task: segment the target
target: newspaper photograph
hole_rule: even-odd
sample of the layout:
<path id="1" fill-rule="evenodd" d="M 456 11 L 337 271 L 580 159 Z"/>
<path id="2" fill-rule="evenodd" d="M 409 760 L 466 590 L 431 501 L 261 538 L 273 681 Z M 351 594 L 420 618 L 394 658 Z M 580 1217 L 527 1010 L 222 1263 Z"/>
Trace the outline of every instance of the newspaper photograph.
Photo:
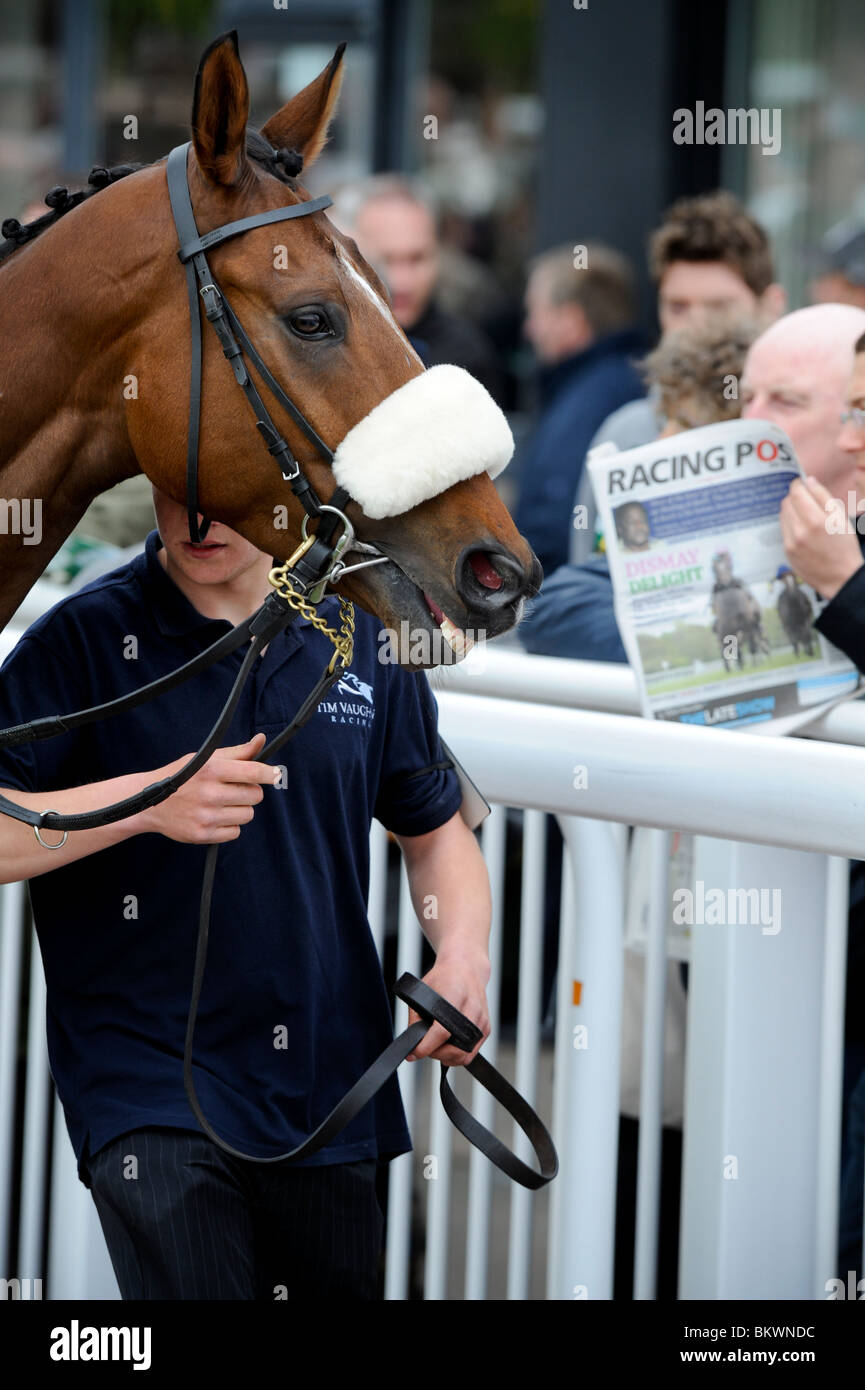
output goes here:
<path id="1" fill-rule="evenodd" d="M 780 428 L 764 420 L 735 420 L 683 432 L 622 453 L 590 456 L 588 463 L 611 572 L 617 621 L 629 660 L 637 675 L 644 715 L 678 722 L 778 733 L 790 731 L 865 688 L 856 667 L 812 626 L 824 602 L 792 569 L 785 556 L 779 522 L 780 504 L 800 470 L 791 442 Z"/>

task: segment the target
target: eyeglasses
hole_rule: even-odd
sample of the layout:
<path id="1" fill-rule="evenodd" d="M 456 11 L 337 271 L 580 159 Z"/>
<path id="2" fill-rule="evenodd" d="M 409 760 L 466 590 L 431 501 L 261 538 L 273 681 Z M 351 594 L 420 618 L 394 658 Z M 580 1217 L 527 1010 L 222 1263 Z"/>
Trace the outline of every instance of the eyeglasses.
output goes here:
<path id="1" fill-rule="evenodd" d="M 860 428 L 865 427 L 865 409 L 855 407 L 851 407 L 842 411 L 839 418 L 842 425 L 852 421 Z"/>

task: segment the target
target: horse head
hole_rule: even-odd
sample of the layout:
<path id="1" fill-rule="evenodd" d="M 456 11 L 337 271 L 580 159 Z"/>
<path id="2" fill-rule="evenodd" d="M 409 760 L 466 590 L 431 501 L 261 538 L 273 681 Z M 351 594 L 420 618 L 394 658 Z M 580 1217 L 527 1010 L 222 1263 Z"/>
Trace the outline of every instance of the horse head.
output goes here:
<path id="1" fill-rule="evenodd" d="M 515 625 L 525 598 L 538 590 L 541 567 L 500 501 L 491 477 L 506 461 L 513 445 L 503 416 L 482 387 L 458 367 L 426 370 L 390 311 L 387 291 L 352 239 L 342 234 L 321 211 L 284 223 L 257 227 L 210 250 L 207 260 L 248 336 L 287 395 L 335 456 L 331 463 L 321 457 L 294 420 L 274 402 L 272 414 L 320 499 L 326 503 L 340 481 L 353 498 L 344 509 L 360 541 L 386 559 L 344 577 L 336 590 L 372 613 L 396 636 L 399 661 L 417 667 L 436 664 L 436 643 L 416 644 L 418 630 L 434 638 L 441 627 L 455 641 L 467 629 L 493 637 Z M 247 83 L 233 33 L 214 42 L 204 55 L 196 79 L 188 178 L 199 233 L 310 197 L 292 172 L 311 168 L 326 140 L 341 84 L 344 44 L 317 78 L 251 134 Z M 205 330 L 199 456 L 199 508 L 207 516 L 221 521 L 279 560 L 286 560 L 297 547 L 303 512 L 262 442 L 214 334 Z M 126 181 L 126 197 L 150 195 L 158 210 L 164 271 L 139 344 L 139 367 L 149 386 L 127 403 L 127 428 L 139 466 L 164 492 L 184 502 L 186 292 L 170 224 L 164 167 L 155 166 Z M 357 562 L 369 556 L 366 550 L 344 558 Z"/>

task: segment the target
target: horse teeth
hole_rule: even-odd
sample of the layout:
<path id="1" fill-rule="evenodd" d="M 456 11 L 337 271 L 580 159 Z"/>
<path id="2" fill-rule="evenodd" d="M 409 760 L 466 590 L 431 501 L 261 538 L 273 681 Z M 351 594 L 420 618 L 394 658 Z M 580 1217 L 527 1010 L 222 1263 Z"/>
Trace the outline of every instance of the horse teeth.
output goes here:
<path id="1" fill-rule="evenodd" d="M 444 617 L 439 626 L 446 640 L 456 655 L 464 657 L 474 644 L 464 631 L 460 629 L 448 618 Z"/>

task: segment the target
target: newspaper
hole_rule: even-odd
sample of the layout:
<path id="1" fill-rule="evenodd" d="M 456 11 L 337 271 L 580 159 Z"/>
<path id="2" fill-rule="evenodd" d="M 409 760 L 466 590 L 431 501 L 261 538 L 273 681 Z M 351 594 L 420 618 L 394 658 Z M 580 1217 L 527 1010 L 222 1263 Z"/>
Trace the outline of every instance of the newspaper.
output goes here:
<path id="1" fill-rule="evenodd" d="M 781 540 L 779 508 L 793 480 L 801 474 L 791 442 L 780 428 L 764 420 L 735 420 L 683 432 L 622 453 L 590 456 L 588 461 L 613 581 L 616 618 L 630 662 L 638 677 L 644 715 L 673 721 L 782 734 L 818 717 L 832 705 L 865 689 L 856 667 L 811 625 L 824 601 L 789 568 Z"/>

